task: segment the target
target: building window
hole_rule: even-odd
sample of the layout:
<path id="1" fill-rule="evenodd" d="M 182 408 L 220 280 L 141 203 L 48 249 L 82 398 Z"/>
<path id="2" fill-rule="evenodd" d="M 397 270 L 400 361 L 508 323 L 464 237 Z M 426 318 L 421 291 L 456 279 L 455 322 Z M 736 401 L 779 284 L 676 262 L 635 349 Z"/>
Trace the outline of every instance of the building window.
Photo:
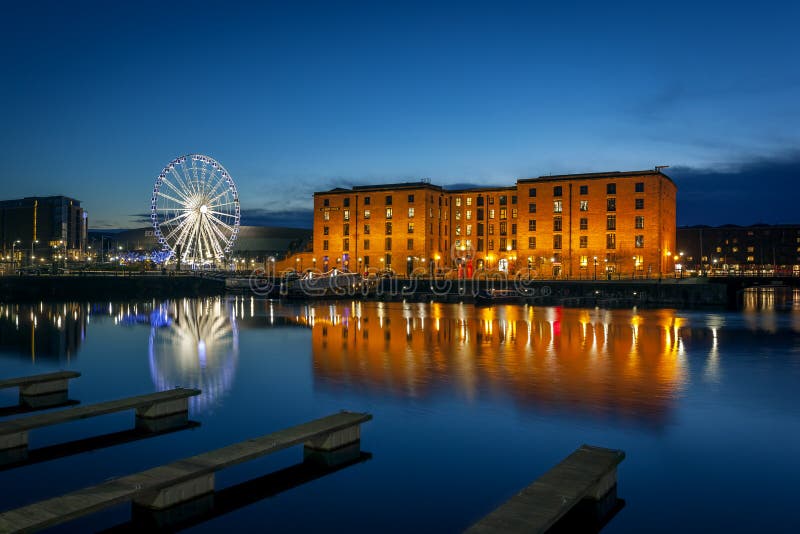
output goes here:
<path id="1" fill-rule="evenodd" d="M 512 223 L 511 227 L 511 231 L 512 235 L 516 235 L 517 231 L 517 225 L 516 223 Z"/>
<path id="2" fill-rule="evenodd" d="M 350 219 L 350 211 L 349 209 L 345 209 L 344 211 L 343 209 L 343 218 L 345 221 L 349 221 Z"/>
<path id="3" fill-rule="evenodd" d="M 460 197 L 456 197 L 455 202 L 455 206 L 460 207 L 462 204 L 462 198 Z"/>
<path id="4" fill-rule="evenodd" d="M 493 224 L 489 224 L 488 227 L 488 234 L 490 235 L 494 235 L 494 226 Z"/>
<path id="5" fill-rule="evenodd" d="M 386 219 L 391 219 L 392 217 L 392 208 L 387 207 L 385 211 L 386 215 Z"/>
<path id="6" fill-rule="evenodd" d="M 324 226 L 323 229 L 323 235 L 325 235 L 325 236 L 329 235 L 329 228 L 328 226 Z"/>
<path id="7" fill-rule="evenodd" d="M 643 229 L 644 227 L 644 216 L 636 216 L 635 219 L 635 228 L 638 229 Z"/>
<path id="8" fill-rule="evenodd" d="M 501 195 L 499 198 L 499 205 L 503 206 L 507 205 L 507 196 L 505 195 Z"/>
<path id="9" fill-rule="evenodd" d="M 562 231 L 562 218 L 559 216 L 557 216 L 553 218 L 553 231 Z"/>
<path id="10" fill-rule="evenodd" d="M 413 222 L 409 222 L 407 225 L 407 233 L 413 233 L 414 231 L 414 224 Z"/>
<path id="11" fill-rule="evenodd" d="M 580 261 L 580 267 L 585 268 L 588 266 L 588 256 L 584 255 L 581 255 L 580 258 L 579 263 Z"/>
<path id="12" fill-rule="evenodd" d="M 468 206 L 472 206 L 472 197 L 467 197 L 466 200 L 466 205 Z"/>
<path id="13" fill-rule="evenodd" d="M 392 233 L 392 223 L 390 222 L 386 222 L 385 225 L 385 234 L 387 235 L 391 235 Z"/>
<path id="14" fill-rule="evenodd" d="M 460 236 L 461 234 L 461 225 L 459 224 L 457 224 L 455 228 L 455 235 Z"/>
<path id="15" fill-rule="evenodd" d="M 466 220 L 471 220 L 472 218 L 472 210 L 466 210 Z"/>
<path id="16" fill-rule="evenodd" d="M 323 250 L 327 251 L 328 249 L 329 251 L 329 241 L 327 240 L 323 240 Z"/>
<path id="17" fill-rule="evenodd" d="M 636 235 L 635 238 L 635 248 L 644 248 L 644 235 Z"/>
<path id="18" fill-rule="evenodd" d="M 579 186 L 579 191 L 580 195 L 588 195 L 588 185 L 583 185 Z"/>
<path id="19" fill-rule="evenodd" d="M 558 197 L 562 196 L 562 186 L 554 186 L 553 189 L 553 195 L 554 197 Z"/>
<path id="20" fill-rule="evenodd" d="M 529 203 L 529 213 L 536 213 L 536 203 Z"/>
<path id="21" fill-rule="evenodd" d="M 343 238 L 343 250 L 345 251 L 349 251 L 349 238 L 345 238 L 344 240 Z"/>
<path id="22" fill-rule="evenodd" d="M 515 219 L 518 217 L 518 212 L 517 208 L 512 208 L 512 218 Z"/>
<path id="23" fill-rule="evenodd" d="M 493 239 L 489 239 L 488 242 L 488 250 L 494 250 L 494 241 Z"/>
<path id="24" fill-rule="evenodd" d="M 536 188 L 530 188 L 528 192 L 530 198 L 531 197 L 536 197 Z"/>
<path id="25" fill-rule="evenodd" d="M 500 238 L 500 244 L 499 242 L 500 249 L 501 251 L 505 251 L 507 248 L 507 238 Z"/>
<path id="26" fill-rule="evenodd" d="M 754 262 L 754 256 L 747 256 L 747 261 L 750 262 Z"/>
<path id="27" fill-rule="evenodd" d="M 368 224 L 364 224 L 363 228 L 363 232 L 365 235 L 369 235 L 370 233 L 370 225 Z"/>
<path id="28" fill-rule="evenodd" d="M 409 207 L 408 210 L 408 218 L 413 218 L 415 214 L 415 208 L 413 207 Z"/>
<path id="29" fill-rule="evenodd" d="M 607 201 L 607 211 L 616 211 L 616 199 L 614 198 L 608 198 Z"/>
<path id="30" fill-rule="evenodd" d="M 537 220 L 533 219 L 528 221 L 530 222 L 528 223 L 529 227 L 529 231 L 536 231 L 536 221 Z"/>
<path id="31" fill-rule="evenodd" d="M 644 199 L 642 198 L 636 198 L 635 201 L 635 209 L 640 210 L 640 209 L 644 209 Z"/>
<path id="32" fill-rule="evenodd" d="M 484 235 L 484 227 L 483 223 L 478 223 L 477 228 L 477 234 L 480 235 Z"/>
<path id="33" fill-rule="evenodd" d="M 350 234 L 349 229 L 349 224 L 344 224 L 343 227 L 343 235 L 347 236 Z"/>
<path id="34" fill-rule="evenodd" d="M 556 250 L 560 250 L 562 247 L 562 236 L 561 234 L 557 234 L 553 236 L 553 249 Z"/>
<path id="35" fill-rule="evenodd" d="M 392 239 L 388 237 L 386 238 L 385 239 L 385 250 L 391 250 L 392 246 Z"/>
<path id="36" fill-rule="evenodd" d="M 607 230 L 616 230 L 616 216 L 614 215 L 608 215 L 607 218 Z"/>
<path id="37" fill-rule="evenodd" d="M 330 213 L 329 211 L 325 211 L 324 213 L 323 211 L 323 220 L 325 221 L 329 221 L 330 219 Z"/>
<path id="38" fill-rule="evenodd" d="M 484 206 L 484 197 L 482 196 L 478 196 L 477 199 L 476 204 L 477 202 L 477 206 Z"/>
<path id="39" fill-rule="evenodd" d="M 414 194 L 409 194 L 408 197 L 408 203 L 413 203 L 414 201 Z"/>
<path id="40" fill-rule="evenodd" d="M 466 234 L 467 236 L 471 236 L 472 234 L 472 224 L 467 224 L 466 227 Z"/>
<path id="41" fill-rule="evenodd" d="M 615 249 L 616 247 L 616 235 L 612 233 L 606 235 L 606 248 L 609 249 Z"/>
<path id="42" fill-rule="evenodd" d="M 503 220 L 507 219 L 507 208 L 501 208 L 500 211 L 500 219 Z"/>
<path id="43" fill-rule="evenodd" d="M 364 205 L 370 205 L 371 201 L 371 197 L 367 196 L 365 197 L 364 198 Z"/>
<path id="44" fill-rule="evenodd" d="M 369 250 L 370 248 L 370 242 L 367 238 L 365 241 L 364 239 L 363 246 L 364 250 Z"/>
<path id="45" fill-rule="evenodd" d="M 500 222 L 499 233 L 502 237 L 503 236 L 507 235 L 507 223 L 505 222 Z"/>
<path id="46" fill-rule="evenodd" d="M 579 239 L 579 248 L 588 248 L 588 236 L 580 236 Z"/>
<path id="47" fill-rule="evenodd" d="M 364 210 L 364 219 L 370 219 L 371 214 L 370 210 Z"/>
<path id="48" fill-rule="evenodd" d="M 579 206 L 580 211 L 588 211 L 588 200 L 581 200 L 580 203 L 580 208 Z"/>
<path id="49" fill-rule="evenodd" d="M 511 248 L 512 250 L 516 250 L 517 248 L 517 243 L 516 239 L 511 239 Z"/>
<path id="50" fill-rule="evenodd" d="M 561 200 L 555 200 L 554 202 L 553 209 L 554 213 L 562 213 L 562 208 L 563 208 Z"/>
<path id="51" fill-rule="evenodd" d="M 326 198 L 326 199 L 323 200 L 323 206 L 328 207 L 330 204 L 330 200 Z"/>
<path id="52" fill-rule="evenodd" d="M 643 193 L 645 190 L 644 186 L 645 186 L 644 182 L 638 182 L 636 183 L 635 184 L 635 192 L 638 193 Z"/>
<path id="53" fill-rule="evenodd" d="M 747 252 L 752 253 L 754 252 L 754 246 L 748 246 L 747 248 Z"/>
<path id="54" fill-rule="evenodd" d="M 616 184 L 614 183 L 610 183 L 608 184 L 607 185 L 607 195 L 615 195 L 616 193 Z"/>
<path id="55" fill-rule="evenodd" d="M 392 197 L 391 195 L 387 195 L 385 198 L 385 205 L 390 206 L 388 205 L 392 205 Z"/>
<path id="56" fill-rule="evenodd" d="M 413 250 L 414 246 L 414 242 L 413 238 L 409 238 L 408 240 L 407 238 L 407 250 Z"/>
<path id="57" fill-rule="evenodd" d="M 349 207 L 350 205 L 350 199 L 349 197 L 345 197 L 343 200 L 343 206 L 345 207 Z"/>
<path id="58" fill-rule="evenodd" d="M 493 196 L 489 196 L 488 199 L 489 204 L 492 205 L 495 203 L 495 200 Z"/>
<path id="59" fill-rule="evenodd" d="M 528 238 L 528 249 L 536 249 L 536 237 L 532 237 L 534 236 Z"/>
<path id="60" fill-rule="evenodd" d="M 588 218 L 580 218 L 579 225 L 580 223 L 580 230 L 588 230 Z"/>

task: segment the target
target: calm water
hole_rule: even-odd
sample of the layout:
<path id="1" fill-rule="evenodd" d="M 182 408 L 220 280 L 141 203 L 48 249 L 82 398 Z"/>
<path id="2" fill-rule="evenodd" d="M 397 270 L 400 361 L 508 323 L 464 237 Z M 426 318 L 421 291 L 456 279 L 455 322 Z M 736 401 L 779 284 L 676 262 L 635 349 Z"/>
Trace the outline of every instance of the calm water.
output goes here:
<path id="1" fill-rule="evenodd" d="M 606 531 L 799 531 L 795 492 L 800 482 L 798 389 L 800 385 L 800 293 L 749 293 L 744 311 L 726 313 L 544 308 L 509 306 L 483 310 L 469 305 L 354 303 L 289 304 L 244 298 L 143 302 L 0 305 L 0 376 L 9 377 L 69 367 L 84 374 L 71 385 L 71 397 L 85 404 L 178 386 L 196 386 L 204 392 L 191 403 L 191 418 L 202 424 L 197 428 L 0 472 L 0 509 L 8 509 L 346 409 L 371 412 L 375 419 L 362 428 L 362 449 L 373 454 L 372 459 L 203 523 L 195 530 L 249 530 L 458 531 L 473 523 L 583 443 L 623 449 L 628 454 L 620 469 L 619 493 L 628 503 Z M 31 449 L 130 428 L 132 416 L 129 412 L 31 432 Z M 219 473 L 217 487 L 232 486 L 301 461 L 301 451 L 297 448 Z M 127 521 L 129 510 L 124 506 L 71 524 L 63 530 L 96 530 Z M 0 391 L 0 405 L 15 404 L 16 392 Z"/>

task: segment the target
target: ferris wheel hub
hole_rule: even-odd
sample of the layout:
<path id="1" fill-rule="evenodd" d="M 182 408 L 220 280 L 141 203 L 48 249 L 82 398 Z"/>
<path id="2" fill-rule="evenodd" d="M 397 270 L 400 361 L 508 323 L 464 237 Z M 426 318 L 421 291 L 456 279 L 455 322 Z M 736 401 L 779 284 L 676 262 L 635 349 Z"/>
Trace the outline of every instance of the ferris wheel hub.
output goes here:
<path id="1" fill-rule="evenodd" d="M 205 214 L 207 213 L 208 209 L 208 207 L 204 204 L 205 205 L 201 205 L 199 209 L 200 213 Z"/>

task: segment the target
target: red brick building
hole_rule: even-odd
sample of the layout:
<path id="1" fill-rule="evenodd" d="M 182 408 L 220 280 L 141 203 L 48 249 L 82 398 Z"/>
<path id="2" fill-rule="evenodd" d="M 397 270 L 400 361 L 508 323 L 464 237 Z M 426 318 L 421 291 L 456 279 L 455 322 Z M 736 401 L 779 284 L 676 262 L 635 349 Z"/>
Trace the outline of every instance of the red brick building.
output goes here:
<path id="1" fill-rule="evenodd" d="M 531 277 L 598 278 L 608 276 L 656 276 L 674 272 L 673 260 L 676 238 L 676 185 L 661 171 L 632 171 L 551 176 L 521 179 L 514 186 L 450 190 L 425 182 L 339 188 L 314 194 L 313 250 L 310 267 L 325 271 L 334 269 L 354 271 L 391 269 L 399 274 L 461 268 L 467 274 L 483 269 L 531 273 Z"/>

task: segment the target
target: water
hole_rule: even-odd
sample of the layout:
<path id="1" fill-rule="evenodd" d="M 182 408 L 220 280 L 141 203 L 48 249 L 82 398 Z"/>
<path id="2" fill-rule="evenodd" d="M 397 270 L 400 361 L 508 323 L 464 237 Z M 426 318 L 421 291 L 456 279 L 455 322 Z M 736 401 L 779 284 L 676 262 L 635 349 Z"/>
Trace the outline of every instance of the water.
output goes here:
<path id="1" fill-rule="evenodd" d="M 0 377 L 11 377 L 68 367 L 84 374 L 71 385 L 71 396 L 85 404 L 177 386 L 198 386 L 204 394 L 191 402 L 191 417 L 200 427 L 0 472 L 0 509 L 6 510 L 346 409 L 371 412 L 375 419 L 362 427 L 362 446 L 373 458 L 249 506 L 239 497 L 240 508 L 193 527 L 198 531 L 243 530 L 462 531 L 584 443 L 622 449 L 628 454 L 620 469 L 619 495 L 628 502 L 606 531 L 799 531 L 794 492 L 800 482 L 798 390 L 800 379 L 800 294 L 771 290 L 747 293 L 742 312 L 694 312 L 543 308 L 507 306 L 491 309 L 462 305 L 342 302 L 292 305 L 246 298 L 142 302 L 0 305 Z M 132 427 L 128 412 L 31 432 L 31 449 Z M 218 473 L 217 487 L 230 487 L 302 461 L 297 448 Z M 62 531 L 97 530 L 127 521 L 130 511 L 123 506 L 67 525 Z M 0 406 L 15 404 L 17 391 L 0 391 Z"/>

